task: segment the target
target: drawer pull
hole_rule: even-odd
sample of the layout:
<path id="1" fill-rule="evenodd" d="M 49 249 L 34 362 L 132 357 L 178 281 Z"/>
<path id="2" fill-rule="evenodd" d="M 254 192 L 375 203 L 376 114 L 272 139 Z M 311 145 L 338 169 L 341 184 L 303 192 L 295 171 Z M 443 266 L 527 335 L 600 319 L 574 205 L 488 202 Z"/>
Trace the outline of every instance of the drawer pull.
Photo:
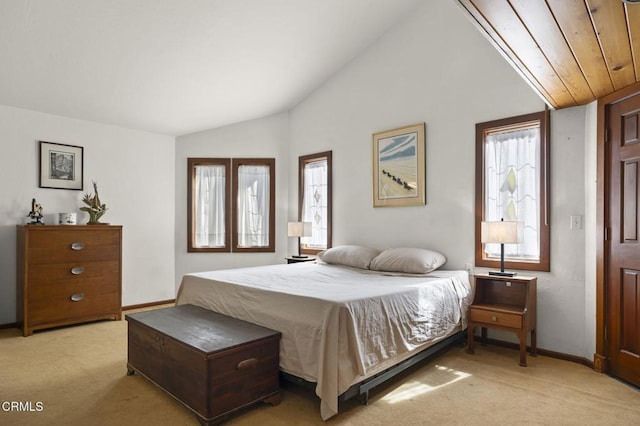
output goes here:
<path id="1" fill-rule="evenodd" d="M 84 299 L 84 294 L 82 293 L 78 293 L 71 295 L 70 299 L 74 302 L 78 302 Z"/>
<path id="2" fill-rule="evenodd" d="M 80 266 L 78 266 L 71 269 L 71 273 L 74 275 L 79 275 L 83 273 L 84 271 L 84 267 Z"/>
<path id="3" fill-rule="evenodd" d="M 492 316 L 491 319 L 492 321 L 497 322 L 498 320 L 499 319 L 495 316 Z"/>
<path id="4" fill-rule="evenodd" d="M 71 249 L 77 251 L 84 249 L 85 245 L 83 242 L 73 242 L 71 245 Z"/>
<path id="5" fill-rule="evenodd" d="M 237 369 L 240 370 L 254 368 L 256 367 L 258 362 L 256 358 L 252 358 L 241 361 L 237 365 Z"/>

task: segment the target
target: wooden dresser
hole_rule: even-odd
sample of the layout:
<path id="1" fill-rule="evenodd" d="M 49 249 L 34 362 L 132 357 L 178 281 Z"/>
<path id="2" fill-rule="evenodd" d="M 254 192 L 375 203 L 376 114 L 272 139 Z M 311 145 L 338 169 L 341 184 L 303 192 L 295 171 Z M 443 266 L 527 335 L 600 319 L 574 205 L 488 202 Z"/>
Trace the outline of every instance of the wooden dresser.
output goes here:
<path id="1" fill-rule="evenodd" d="M 17 229 L 17 324 L 22 327 L 24 336 L 29 336 L 36 330 L 65 325 L 102 319 L 121 320 L 121 256 L 122 226 L 96 225 L 19 225 Z"/>

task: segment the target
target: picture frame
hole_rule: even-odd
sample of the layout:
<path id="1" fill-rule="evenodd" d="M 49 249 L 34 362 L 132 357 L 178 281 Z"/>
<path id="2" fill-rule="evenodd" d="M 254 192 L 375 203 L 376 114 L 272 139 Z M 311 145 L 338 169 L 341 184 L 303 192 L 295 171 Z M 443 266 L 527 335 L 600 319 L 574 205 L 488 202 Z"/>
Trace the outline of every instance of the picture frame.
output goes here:
<path id="1" fill-rule="evenodd" d="M 83 147 L 56 143 L 44 141 L 39 141 L 40 174 L 39 187 L 46 188 L 76 190 L 83 190 Z"/>
<path id="2" fill-rule="evenodd" d="M 425 139 L 426 127 L 425 123 L 420 123 L 390 130 L 373 133 L 373 207 L 417 206 L 426 204 L 426 158 Z"/>

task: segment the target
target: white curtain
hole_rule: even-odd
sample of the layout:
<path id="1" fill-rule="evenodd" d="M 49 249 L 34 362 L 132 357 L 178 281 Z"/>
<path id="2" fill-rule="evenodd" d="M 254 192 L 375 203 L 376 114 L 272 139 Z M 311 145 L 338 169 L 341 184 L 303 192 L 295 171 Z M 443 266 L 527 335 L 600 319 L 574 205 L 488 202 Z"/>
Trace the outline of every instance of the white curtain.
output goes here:
<path id="1" fill-rule="evenodd" d="M 485 202 L 484 221 L 512 220 L 524 222 L 523 244 L 504 244 L 505 257 L 516 257 L 533 261 L 540 258 L 540 188 L 540 134 L 539 127 L 532 127 L 488 134 L 485 139 Z M 485 252 L 491 257 L 500 258 L 500 244 L 485 244 Z"/>
<path id="2" fill-rule="evenodd" d="M 224 247 L 225 243 L 225 185 L 226 179 L 224 166 L 210 165 L 205 166 L 196 166 L 195 177 L 195 245 L 198 247 Z"/>
<path id="3" fill-rule="evenodd" d="M 306 247 L 311 248 L 323 249 L 327 248 L 328 194 L 328 168 L 326 159 L 321 161 L 307 163 L 304 168 L 304 183 L 302 213 L 302 222 L 312 222 L 312 237 L 301 237 L 301 243 L 306 245 Z"/>
<path id="4" fill-rule="evenodd" d="M 270 184 L 270 173 L 269 166 L 251 165 L 240 165 L 238 168 L 238 185 L 237 206 L 238 224 L 237 228 L 238 238 L 238 245 L 241 247 L 260 247 L 269 245 L 269 226 Z"/>

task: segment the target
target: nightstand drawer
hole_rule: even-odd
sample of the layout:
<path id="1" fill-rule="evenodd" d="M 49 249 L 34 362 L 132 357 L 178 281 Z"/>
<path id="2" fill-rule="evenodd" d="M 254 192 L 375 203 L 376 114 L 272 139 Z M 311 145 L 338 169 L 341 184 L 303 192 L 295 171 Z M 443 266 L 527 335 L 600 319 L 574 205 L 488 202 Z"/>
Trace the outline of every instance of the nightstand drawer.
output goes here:
<path id="1" fill-rule="evenodd" d="M 471 321 L 497 325 L 507 327 L 522 329 L 522 315 L 499 312 L 481 309 L 472 308 L 470 310 L 469 318 Z"/>

